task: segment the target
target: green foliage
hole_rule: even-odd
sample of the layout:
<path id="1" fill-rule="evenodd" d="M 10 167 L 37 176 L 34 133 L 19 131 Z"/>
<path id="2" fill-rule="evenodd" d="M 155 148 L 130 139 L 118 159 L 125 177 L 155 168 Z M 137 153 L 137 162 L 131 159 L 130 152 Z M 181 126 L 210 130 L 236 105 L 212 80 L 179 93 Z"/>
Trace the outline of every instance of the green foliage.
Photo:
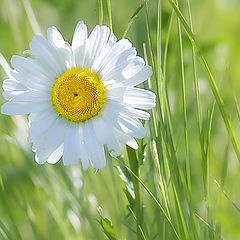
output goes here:
<path id="1" fill-rule="evenodd" d="M 102 212 L 101 208 L 98 209 L 100 216 L 100 223 L 102 227 L 104 232 L 108 238 L 110 240 L 117 240 L 116 236 L 114 232 L 114 229 L 112 223 L 109 219 L 105 218 L 103 218 L 102 213 Z"/>

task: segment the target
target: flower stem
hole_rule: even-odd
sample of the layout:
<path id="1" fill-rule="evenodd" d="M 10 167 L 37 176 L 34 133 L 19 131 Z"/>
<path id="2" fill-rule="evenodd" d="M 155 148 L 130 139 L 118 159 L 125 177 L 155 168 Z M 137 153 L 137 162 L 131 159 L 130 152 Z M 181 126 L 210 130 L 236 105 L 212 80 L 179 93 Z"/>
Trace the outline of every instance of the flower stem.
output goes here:
<path id="1" fill-rule="evenodd" d="M 133 182 L 135 197 L 135 208 L 134 210 L 136 215 L 137 231 L 137 238 L 138 240 L 142 240 L 143 238 L 143 233 L 140 231 L 143 230 L 143 217 L 142 198 L 142 194 L 139 182 L 137 178 L 139 178 L 139 163 L 137 158 L 136 151 L 131 148 L 127 146 L 127 151 L 130 167 L 132 171 L 137 177 L 133 177 Z"/>

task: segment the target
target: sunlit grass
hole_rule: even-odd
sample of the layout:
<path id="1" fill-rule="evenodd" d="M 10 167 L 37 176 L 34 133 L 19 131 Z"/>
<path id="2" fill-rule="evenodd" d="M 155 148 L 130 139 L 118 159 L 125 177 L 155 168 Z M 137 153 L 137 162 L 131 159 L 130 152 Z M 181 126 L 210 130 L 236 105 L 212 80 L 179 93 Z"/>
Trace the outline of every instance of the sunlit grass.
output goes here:
<path id="1" fill-rule="evenodd" d="M 127 148 L 119 158 L 112 158 L 106 151 L 108 166 L 95 174 L 95 170 L 82 171 L 81 165 L 65 167 L 61 161 L 54 165 L 37 165 L 27 139 L 28 129 L 26 116 L 11 117 L 0 114 L 0 239 L 132 239 L 164 239 L 202 239 L 206 240 L 229 239 L 240 239 L 240 200 L 239 183 L 240 179 L 239 116 L 240 69 L 239 20 L 240 3 L 231 0 L 213 1 L 202 0 L 188 1 L 177 0 L 133 1 L 124 0 L 120 1 L 100 0 L 96 1 L 18 0 L 0 0 L 0 47 L 1 81 L 8 77 L 10 59 L 13 54 L 21 54 L 26 49 L 34 34 L 45 34 L 47 26 L 56 25 L 69 42 L 77 20 L 83 19 L 91 28 L 97 24 L 107 24 L 118 37 L 126 37 L 132 41 L 138 52 L 153 69 L 153 75 L 143 86 L 155 92 L 157 96 L 157 106 L 151 113 L 151 120 L 145 123 L 148 135 L 142 140 L 138 140 L 139 148 L 137 152 Z M 0 103 L 5 102 L 1 96 Z"/>

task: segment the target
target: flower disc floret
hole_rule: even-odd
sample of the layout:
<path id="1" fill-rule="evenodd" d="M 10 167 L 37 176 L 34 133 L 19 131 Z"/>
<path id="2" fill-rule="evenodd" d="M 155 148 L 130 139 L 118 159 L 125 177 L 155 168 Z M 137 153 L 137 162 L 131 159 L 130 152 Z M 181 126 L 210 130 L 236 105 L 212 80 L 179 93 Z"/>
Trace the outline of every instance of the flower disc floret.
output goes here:
<path id="1" fill-rule="evenodd" d="M 83 69 L 72 69 L 64 72 L 56 81 L 52 89 L 52 102 L 56 111 L 63 117 L 70 121 L 75 122 L 83 122 L 99 114 L 104 104 L 106 98 L 105 93 L 106 92 L 105 87 L 102 82 L 97 75 L 93 73 L 89 70 Z"/>

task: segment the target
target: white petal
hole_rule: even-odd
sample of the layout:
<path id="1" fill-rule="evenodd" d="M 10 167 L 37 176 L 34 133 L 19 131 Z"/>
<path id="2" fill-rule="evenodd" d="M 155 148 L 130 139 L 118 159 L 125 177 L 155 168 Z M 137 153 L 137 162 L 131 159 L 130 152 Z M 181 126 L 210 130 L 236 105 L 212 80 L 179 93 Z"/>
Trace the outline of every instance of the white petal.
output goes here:
<path id="1" fill-rule="evenodd" d="M 29 90 L 21 91 L 23 90 L 18 90 L 16 91 L 4 91 L 3 93 L 3 97 L 8 100 L 12 99 L 15 101 L 33 102 L 40 102 L 49 101 L 51 98 L 50 94 L 47 92 L 33 90 Z"/>
<path id="2" fill-rule="evenodd" d="M 127 145 L 134 149 L 135 150 L 139 149 L 138 148 L 138 144 L 134 138 L 129 138 L 131 139 L 126 140 L 126 145 Z"/>
<path id="3" fill-rule="evenodd" d="M 43 77 L 47 82 L 49 76 L 48 74 L 42 66 L 38 65 L 34 58 L 33 59 L 29 57 L 24 57 L 16 55 L 13 55 L 11 59 L 11 63 L 15 70 L 19 71 L 20 72 L 28 73 L 36 76 L 39 77 L 40 77 L 39 80 L 40 82 Z M 40 83 L 42 83 L 41 81 Z"/>
<path id="4" fill-rule="evenodd" d="M 82 124 L 78 126 L 78 128 L 80 139 L 80 157 L 82 164 L 83 170 L 87 170 L 89 167 L 89 160 L 87 150 L 86 151 L 86 146 L 83 139 L 83 128 L 84 124 Z"/>
<path id="5" fill-rule="evenodd" d="M 154 93 L 150 91 L 144 89 L 128 87 L 115 87 L 113 88 L 108 88 L 107 90 L 108 98 L 117 101 L 122 102 L 129 106 L 136 108 L 145 109 L 151 109 L 155 107 L 155 99 L 156 97 Z"/>
<path id="6" fill-rule="evenodd" d="M 94 60 L 95 61 L 100 57 L 101 57 L 103 52 L 107 52 L 107 43 L 109 36 L 110 31 L 109 27 L 105 26 L 100 26 L 99 33 L 99 40 L 97 44 L 96 51 L 94 57 L 93 61 Z"/>
<path id="7" fill-rule="evenodd" d="M 80 68 L 84 65 L 83 64 L 85 58 L 86 50 L 87 32 L 87 28 L 83 21 L 80 21 L 77 25 L 77 26 L 74 33 L 72 42 L 72 46 L 75 62 L 76 67 Z"/>
<path id="8" fill-rule="evenodd" d="M 65 49 L 69 50 L 68 46 L 63 38 L 61 34 L 56 27 L 53 26 L 47 29 L 47 38 L 55 47 L 62 48 L 67 48 Z"/>
<path id="9" fill-rule="evenodd" d="M 36 112 L 39 112 L 50 107 L 50 103 L 48 102 L 28 102 L 24 102 L 16 101 L 18 102 L 12 101 L 11 101 L 4 103 L 1 107 L 1 112 L 2 114 L 13 115 L 19 115 L 28 114 Z"/>
<path id="10" fill-rule="evenodd" d="M 124 106 L 121 110 L 120 112 L 133 118 L 136 119 L 149 120 L 150 116 L 151 115 L 147 112 L 141 110 L 126 106 Z"/>
<path id="11" fill-rule="evenodd" d="M 78 124 L 73 123 L 69 123 L 68 127 L 67 128 L 64 140 L 63 160 L 64 165 L 74 165 L 78 164 L 80 157 L 80 138 L 78 128 Z"/>
<path id="12" fill-rule="evenodd" d="M 11 76 L 14 78 L 28 89 L 40 90 L 47 91 L 51 88 L 50 87 L 51 83 L 46 81 L 47 82 L 37 79 L 39 80 L 35 79 L 38 78 L 37 75 L 33 75 L 27 72 L 23 73 L 24 72 L 19 72 L 15 70 L 11 70 L 13 71 L 10 71 Z M 41 81 L 42 83 L 39 82 Z"/>
<path id="13" fill-rule="evenodd" d="M 38 141 L 33 143 L 32 151 L 36 152 L 35 157 L 36 162 L 41 163 L 45 162 L 56 149 L 63 143 L 66 127 L 66 123 L 65 119 L 57 118 L 55 121 L 45 134 L 42 135 Z"/>
<path id="14" fill-rule="evenodd" d="M 112 48 L 114 44 L 115 44 L 117 40 L 116 36 L 112 33 L 109 38 L 108 41 L 107 46 L 110 48 Z"/>
<path id="15" fill-rule="evenodd" d="M 93 167 L 97 169 L 99 169 L 105 167 L 106 163 L 105 155 L 104 151 L 103 146 L 98 143 L 97 139 L 92 127 L 91 121 L 87 121 L 84 123 L 83 132 L 83 137 L 84 143 L 86 147 L 89 157 Z"/>
<path id="16" fill-rule="evenodd" d="M 116 156 L 120 155 L 121 151 L 121 149 L 116 137 L 113 132 L 110 126 L 100 117 L 95 117 L 92 121 L 94 131 L 98 140 L 102 145 L 107 144 L 109 152 L 111 152 L 111 155 Z"/>
<path id="17" fill-rule="evenodd" d="M 130 118 L 129 116 L 120 113 L 119 115 L 118 122 L 119 125 L 123 131 L 125 133 L 136 138 L 144 138 L 146 134 L 146 132 L 145 128 L 144 128 L 139 120 Z"/>
<path id="18" fill-rule="evenodd" d="M 109 38 L 108 37 L 109 33 L 109 28 L 105 26 L 101 26 L 100 33 L 102 35 L 101 38 L 103 39 L 100 39 L 98 48 L 96 54 L 96 60 L 95 58 L 92 64 L 91 69 L 94 72 L 99 72 L 99 70 L 103 62 L 103 61 L 108 54 L 114 44 L 116 43 L 117 39 L 115 35 L 113 34 L 110 35 Z M 107 41 L 106 43 L 104 42 Z"/>
<path id="19" fill-rule="evenodd" d="M 107 70 L 112 68 L 112 65 L 116 65 L 116 62 L 120 55 L 126 50 L 132 47 L 132 44 L 126 39 L 122 39 L 120 40 L 114 44 L 102 61 L 100 67 L 99 65 L 98 73 L 101 78 Z M 105 67 L 104 73 L 102 72 Z"/>
<path id="20" fill-rule="evenodd" d="M 111 61 L 108 62 L 102 69 L 99 73 L 99 77 L 104 80 L 109 80 L 112 78 L 116 79 L 117 78 L 121 78 L 121 75 L 123 70 L 127 65 L 131 59 L 135 58 L 136 54 L 136 52 L 135 48 L 131 47 L 132 48 L 126 49 L 117 55 L 112 56 Z"/>
<path id="21" fill-rule="evenodd" d="M 103 69 L 100 74 L 101 79 L 103 79 L 103 81 L 108 81 L 112 79 L 116 80 L 116 82 L 120 82 L 125 79 L 124 72 L 124 71 L 128 66 L 129 65 L 134 65 L 132 64 L 133 60 L 135 63 L 136 59 L 136 52 L 135 48 L 131 48 L 124 51 L 113 59 L 112 59 L 111 63 L 107 64 Z"/>
<path id="22" fill-rule="evenodd" d="M 63 145 L 62 145 L 56 149 L 50 156 L 47 160 L 48 163 L 53 164 L 57 163 L 62 156 L 63 154 Z"/>
<path id="23" fill-rule="evenodd" d="M 143 59 L 140 57 L 133 56 L 129 55 L 128 58 L 124 59 L 124 58 L 117 63 L 115 67 L 113 67 L 111 71 L 103 76 L 104 84 L 107 85 L 116 84 L 120 86 L 126 86 L 130 85 L 134 86 L 134 84 L 139 83 L 146 80 L 146 75 L 142 76 L 138 73 L 141 73 L 143 68 L 144 70 L 146 66 L 144 66 L 145 63 Z M 132 85 L 131 81 L 132 82 L 134 83 Z M 143 78 L 144 76 L 144 80 L 142 80 Z M 111 80 L 115 79 L 114 80 L 114 81 Z"/>
<path id="24" fill-rule="evenodd" d="M 61 65 L 62 63 L 64 70 L 67 65 L 67 68 L 73 66 L 72 59 L 73 57 L 71 48 L 68 42 L 66 42 L 63 38 L 61 34 L 57 29 L 57 28 L 53 26 L 47 29 L 47 38 L 52 45 L 57 49 L 57 52 L 59 56 L 61 63 Z"/>
<path id="25" fill-rule="evenodd" d="M 86 68 L 90 68 L 94 71 L 95 71 L 94 64 L 94 62 L 100 61 L 97 59 L 101 58 L 100 62 L 104 56 L 105 55 L 106 55 L 108 50 L 107 43 L 110 31 L 110 29 L 106 26 L 99 26 L 97 25 L 93 30 L 90 35 L 87 41 L 87 55 L 84 63 L 84 67 Z"/>
<path id="26" fill-rule="evenodd" d="M 121 143 L 125 144 L 136 150 L 138 149 L 138 145 L 135 139 L 132 137 L 128 135 L 123 133 L 123 132 L 118 130 L 118 129 L 115 128 L 113 129 L 115 134 Z"/>
<path id="27" fill-rule="evenodd" d="M 24 91 L 28 89 L 28 88 L 15 79 L 7 79 L 3 81 L 3 89 L 6 91 L 20 90 Z"/>
<path id="28" fill-rule="evenodd" d="M 102 110 L 102 115 L 105 121 L 109 122 L 110 123 L 116 128 L 120 131 L 124 132 L 124 133 L 133 137 L 139 138 L 143 138 L 145 136 L 146 132 L 140 121 L 138 119 L 134 119 L 120 112 L 121 107 L 120 107 L 116 105 L 115 110 L 111 110 L 112 106 L 108 104 L 106 104 L 106 105 L 103 111 Z"/>
<path id="29" fill-rule="evenodd" d="M 53 45 L 53 44 L 43 37 L 41 36 L 34 36 L 31 43 L 30 42 L 31 55 L 35 57 L 36 62 L 42 67 L 54 78 L 58 77 L 69 67 L 71 59 L 70 53 L 64 48 L 58 48 Z"/>
<path id="30" fill-rule="evenodd" d="M 137 85 L 147 80 L 152 74 L 152 67 L 148 66 L 145 66 L 139 70 L 135 75 L 129 78 L 122 82 L 120 83 L 125 86 L 132 87 Z"/>
<path id="31" fill-rule="evenodd" d="M 37 151 L 35 154 L 35 161 L 39 164 L 44 164 L 47 160 L 49 158 L 43 157 L 41 157 Z"/>
<path id="32" fill-rule="evenodd" d="M 94 58 L 97 48 L 100 35 L 100 26 L 98 25 L 97 24 L 89 36 L 89 38 L 87 40 L 87 46 L 86 44 L 87 49 L 85 58 L 84 63 L 84 68 L 88 69 L 89 68 L 90 68 L 93 57 Z"/>
<path id="33" fill-rule="evenodd" d="M 130 61 L 130 63 L 126 66 L 127 67 L 123 69 L 122 74 L 124 78 L 130 78 L 136 74 L 144 65 L 145 64 L 144 60 L 140 57 L 136 57 Z"/>
<path id="34" fill-rule="evenodd" d="M 47 109 L 44 110 L 36 113 L 32 113 L 28 115 L 28 118 L 29 126 L 31 126 L 32 122 L 40 115 L 45 112 L 49 110 Z"/>
<path id="35" fill-rule="evenodd" d="M 73 37 L 72 42 L 72 46 L 73 50 L 75 50 L 80 46 L 84 45 L 86 41 L 87 37 L 87 27 L 84 23 L 83 21 L 79 21 L 76 27 Z"/>
<path id="36" fill-rule="evenodd" d="M 116 112 L 124 113 L 124 114 L 129 116 L 135 119 L 138 119 L 149 120 L 150 116 L 151 115 L 147 112 L 137 109 L 134 108 L 126 105 L 122 103 L 118 102 L 108 99 L 106 102 L 106 104 L 108 111 L 114 112 L 118 111 Z"/>
<path id="37" fill-rule="evenodd" d="M 50 85 L 52 82 L 50 75 L 44 73 L 44 71 L 39 65 L 36 61 L 30 58 L 26 58 L 19 56 L 14 55 L 11 60 L 11 63 L 15 70 L 10 71 L 10 73 L 14 78 L 27 87 L 35 89 L 48 89 Z"/>
<path id="38" fill-rule="evenodd" d="M 57 112 L 53 110 L 47 110 L 38 114 L 33 120 L 31 118 L 29 125 L 30 125 L 29 134 L 28 140 L 31 141 L 38 138 L 46 132 L 54 122 L 57 118 L 59 116 Z"/>

